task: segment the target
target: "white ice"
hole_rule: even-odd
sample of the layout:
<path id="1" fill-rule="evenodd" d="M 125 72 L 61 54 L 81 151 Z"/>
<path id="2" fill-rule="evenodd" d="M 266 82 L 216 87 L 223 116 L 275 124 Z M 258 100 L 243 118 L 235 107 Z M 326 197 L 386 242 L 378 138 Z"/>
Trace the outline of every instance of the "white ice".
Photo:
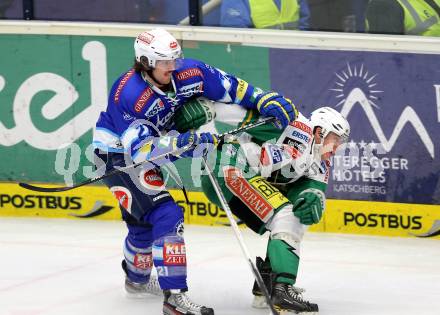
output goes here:
<path id="1" fill-rule="evenodd" d="M 126 315 L 161 314 L 162 301 L 160 296 L 138 301 L 127 299 L 123 291 L 123 273 L 120 267 L 122 241 L 125 235 L 125 227 L 123 222 L 83 220 L 0 218 L 0 315 Z M 440 314 L 440 241 L 431 239 L 393 238 L 314 233 L 307 233 L 303 242 L 302 257 L 298 286 L 306 288 L 305 298 L 319 304 L 321 314 Z M 230 227 L 205 227 L 187 225 L 185 230 L 189 265 L 189 292 L 193 301 L 214 307 L 216 315 L 268 314 L 267 310 L 255 310 L 250 307 L 251 299 L 252 274 Z M 265 239 L 247 230 L 243 230 L 245 241 L 252 255 L 263 255 L 265 248 Z"/>

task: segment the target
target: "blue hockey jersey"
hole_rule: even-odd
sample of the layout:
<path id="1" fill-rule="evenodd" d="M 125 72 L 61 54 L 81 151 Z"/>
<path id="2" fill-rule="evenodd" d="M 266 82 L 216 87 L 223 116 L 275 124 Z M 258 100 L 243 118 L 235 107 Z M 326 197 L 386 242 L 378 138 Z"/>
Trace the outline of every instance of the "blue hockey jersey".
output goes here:
<path id="1" fill-rule="evenodd" d="M 177 69 L 173 71 L 171 81 L 174 91 L 166 93 L 146 81 L 142 74 L 132 69 L 120 76 L 113 85 L 109 96 L 107 110 L 101 113 L 94 132 L 93 142 L 96 148 L 110 152 L 131 153 L 133 158 L 137 156 L 140 142 L 151 136 L 159 136 L 163 133 L 173 129 L 173 123 L 172 116 L 177 109 L 190 99 L 202 96 L 214 101 L 236 104 L 249 109 L 256 109 L 255 97 L 263 91 L 254 87 L 243 80 L 200 61 L 189 59 L 182 59 Z"/>

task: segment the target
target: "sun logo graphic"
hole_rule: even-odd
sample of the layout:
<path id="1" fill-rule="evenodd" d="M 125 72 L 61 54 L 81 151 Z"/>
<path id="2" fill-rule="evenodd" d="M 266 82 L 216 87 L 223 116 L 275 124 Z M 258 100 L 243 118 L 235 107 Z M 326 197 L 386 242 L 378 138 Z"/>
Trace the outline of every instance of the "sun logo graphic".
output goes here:
<path id="1" fill-rule="evenodd" d="M 411 124 L 423 143 L 431 157 L 434 158 L 434 145 L 430 135 L 415 110 L 410 106 L 405 107 L 397 121 L 390 137 L 386 137 L 373 108 L 380 109 L 376 102 L 380 100 L 380 93 L 384 93 L 384 91 L 377 89 L 375 80 L 377 74 L 372 75 L 365 69 L 363 63 L 359 68 L 351 66 L 347 62 L 347 68 L 343 70 L 339 73 L 335 73 L 337 79 L 335 83 L 336 87 L 329 90 L 337 93 L 336 97 L 338 101 L 335 107 L 342 106 L 340 112 L 344 117 L 348 117 L 354 106 L 361 106 L 371 125 L 377 137 L 382 148 L 387 152 L 391 151 L 406 124 Z"/>
<path id="2" fill-rule="evenodd" d="M 378 74 L 369 74 L 368 70 L 364 70 L 364 64 L 360 64 L 359 70 L 357 66 L 351 67 L 349 63 L 347 63 L 347 69 L 340 71 L 340 73 L 335 73 L 337 80 L 335 83 L 336 87 L 329 90 L 337 92 L 336 98 L 339 99 L 339 103 L 336 104 L 336 108 L 342 105 L 346 102 L 348 96 L 353 89 L 357 88 L 361 90 L 364 94 L 368 100 L 370 104 L 376 108 L 380 108 L 376 103 L 379 99 L 379 94 L 384 92 L 384 91 L 376 89 L 377 83 L 374 81 Z"/>

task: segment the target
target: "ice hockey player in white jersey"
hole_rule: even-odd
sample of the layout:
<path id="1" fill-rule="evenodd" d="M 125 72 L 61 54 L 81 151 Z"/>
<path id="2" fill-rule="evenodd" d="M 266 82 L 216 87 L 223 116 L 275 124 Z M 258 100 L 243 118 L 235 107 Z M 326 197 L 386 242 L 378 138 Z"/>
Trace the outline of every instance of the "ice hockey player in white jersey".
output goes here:
<path id="1" fill-rule="evenodd" d="M 270 233 L 267 249 L 266 259 L 257 258 L 257 265 L 271 295 L 272 302 L 278 311 L 306 314 L 318 313 L 318 305 L 305 301 L 302 297 L 303 290 L 295 286 L 300 259 L 300 244 L 307 227 L 320 221 L 325 207 L 325 192 L 329 176 L 331 156 L 335 154 L 337 148 L 348 139 L 350 131 L 349 123 L 340 113 L 329 107 L 322 107 L 312 112 L 310 120 L 301 115 L 293 122 L 288 125 L 281 134 L 278 130 L 268 125 L 249 130 L 246 134 L 239 137 L 237 142 L 225 144 L 218 150 L 213 173 L 216 175 L 223 192 L 233 213 L 250 228 L 259 234 Z M 202 180 L 203 190 L 212 203 L 222 206 L 207 175 Z M 265 302 L 261 292 L 255 282 L 253 290 L 255 297 L 253 307 L 264 307 Z M 243 119 L 241 124 L 258 120 L 258 114 L 253 111 L 248 111 L 242 115 Z M 218 119 L 221 113 L 231 109 L 230 105 L 225 105 L 217 113 Z M 181 124 L 186 119 L 178 112 Z M 197 121 L 194 116 L 187 121 Z"/>

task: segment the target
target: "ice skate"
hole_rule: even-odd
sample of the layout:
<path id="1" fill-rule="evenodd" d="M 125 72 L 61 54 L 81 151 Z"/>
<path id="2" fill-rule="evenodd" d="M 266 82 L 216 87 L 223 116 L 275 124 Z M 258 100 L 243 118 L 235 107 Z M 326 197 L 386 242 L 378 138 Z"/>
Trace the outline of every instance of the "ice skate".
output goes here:
<path id="1" fill-rule="evenodd" d="M 214 315 L 214 310 L 205 306 L 200 305 L 195 303 L 190 300 L 186 293 L 180 290 L 165 290 L 164 293 L 163 314 L 166 315 Z"/>
<path id="2" fill-rule="evenodd" d="M 126 277 L 125 282 L 125 289 L 127 297 L 131 298 L 140 299 L 145 298 L 152 295 L 161 296 L 164 294 L 160 287 L 157 277 L 152 275 L 147 283 L 137 283 L 132 281 Z"/>
<path id="3" fill-rule="evenodd" d="M 274 286 L 272 296 L 272 301 L 276 310 L 282 315 L 287 314 L 318 314 L 319 310 L 318 305 L 304 300 L 302 297 L 303 290 L 299 289 L 292 285 L 284 283 L 276 283 Z"/>
<path id="4" fill-rule="evenodd" d="M 269 307 L 266 301 L 266 299 L 256 283 L 255 282 L 252 292 L 254 296 L 253 299 L 252 303 L 252 307 L 258 309 L 268 309 Z M 305 289 L 297 287 L 294 287 L 296 291 L 300 294 L 304 293 L 305 291 Z"/>
<path id="5" fill-rule="evenodd" d="M 126 275 L 125 280 L 125 288 L 126 294 L 128 298 L 140 299 L 148 297 L 152 295 L 161 296 L 163 295 L 163 291 L 160 287 L 156 273 L 152 271 L 152 272 L 149 278 L 149 281 L 145 283 L 141 283 L 135 282 L 129 279 L 127 275 L 128 273 L 127 268 L 127 264 L 124 259 L 122 262 L 122 267 Z"/>
<path id="6" fill-rule="evenodd" d="M 269 261 L 265 262 L 261 257 L 256 257 L 256 265 L 270 296 L 272 289 L 272 273 Z M 252 308 L 263 309 L 269 308 L 268 307 L 264 294 L 258 285 L 256 281 L 255 281 L 252 289 L 252 293 L 254 297 L 252 303 Z"/>

